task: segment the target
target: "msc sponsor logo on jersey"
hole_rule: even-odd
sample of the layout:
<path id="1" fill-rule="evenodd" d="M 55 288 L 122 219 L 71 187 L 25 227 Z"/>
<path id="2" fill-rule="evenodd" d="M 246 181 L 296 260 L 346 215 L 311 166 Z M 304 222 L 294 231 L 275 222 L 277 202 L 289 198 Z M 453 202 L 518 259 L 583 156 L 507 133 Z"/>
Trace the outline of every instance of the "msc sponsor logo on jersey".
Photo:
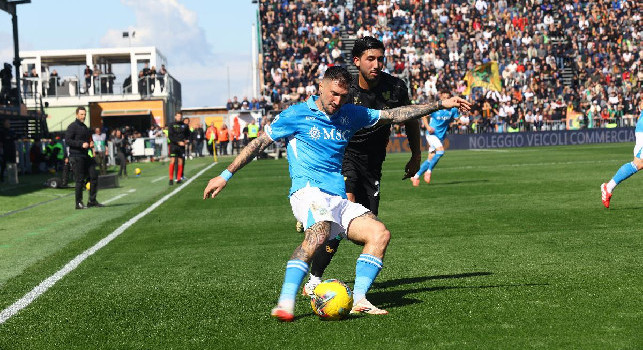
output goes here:
<path id="1" fill-rule="evenodd" d="M 313 125 L 309 132 L 310 137 L 314 140 L 322 139 L 327 140 L 344 141 L 348 141 L 348 136 L 349 130 L 345 130 L 343 131 L 332 128 L 328 129 L 323 127 L 319 128 Z"/>

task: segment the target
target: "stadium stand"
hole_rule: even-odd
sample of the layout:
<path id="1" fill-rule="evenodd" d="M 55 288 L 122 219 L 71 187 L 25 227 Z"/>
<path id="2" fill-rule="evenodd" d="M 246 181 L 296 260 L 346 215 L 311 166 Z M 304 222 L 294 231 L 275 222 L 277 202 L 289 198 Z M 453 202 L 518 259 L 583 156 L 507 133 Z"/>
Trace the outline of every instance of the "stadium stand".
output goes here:
<path id="1" fill-rule="evenodd" d="M 640 5 L 634 1 L 573 1 L 562 3 L 545 0 L 514 1 L 510 0 L 488 1 L 483 0 L 439 2 L 422 0 L 376 1 L 326 0 L 262 0 L 259 5 L 262 38 L 263 95 L 275 109 L 281 109 L 316 92 L 319 78 L 328 66 L 341 65 L 353 70 L 350 52 L 355 38 L 371 35 L 383 41 L 386 48 L 385 71 L 404 79 L 408 83 L 413 103 L 423 103 L 435 99 L 439 91 L 446 89 L 461 95 L 466 89 L 465 74 L 477 66 L 493 61 L 497 62 L 502 86 L 501 92 L 474 87 L 468 98 L 476 102 L 469 126 L 453 128 L 462 132 L 536 130 L 555 127 L 562 128 L 608 127 L 634 125 L 636 108 L 641 97 L 641 24 Z M 487 101 L 490 109 L 483 109 Z"/>

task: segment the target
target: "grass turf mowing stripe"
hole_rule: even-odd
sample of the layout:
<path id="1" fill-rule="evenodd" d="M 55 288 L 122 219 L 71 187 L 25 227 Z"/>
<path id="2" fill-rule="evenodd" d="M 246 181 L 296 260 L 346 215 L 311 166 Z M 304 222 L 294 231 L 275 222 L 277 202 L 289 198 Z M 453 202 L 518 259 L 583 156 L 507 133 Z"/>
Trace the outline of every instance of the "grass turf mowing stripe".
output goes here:
<path id="1" fill-rule="evenodd" d="M 126 222 L 93 246 L 77 256 L 69 262 L 62 268 L 42 282 L 13 304 L 0 312 L 0 324 L 4 323 L 10 318 L 26 307 L 32 302 L 54 285 L 67 274 L 77 268 L 82 262 L 109 243 L 142 218 L 151 212 L 180 191 L 205 172 L 218 163 L 212 163 L 204 169 L 199 172 L 192 178 L 188 180 L 182 185 L 160 199 L 145 210 Z"/>
<path id="2" fill-rule="evenodd" d="M 120 194 L 110 199 L 103 202 L 103 204 L 107 204 L 111 202 L 115 201 L 128 195 L 128 194 L 132 193 L 136 191 L 136 189 L 130 189 L 128 192 Z"/>
<path id="3" fill-rule="evenodd" d="M 41 205 L 49 203 L 66 197 L 70 196 L 75 193 L 70 193 L 65 195 L 45 201 L 37 203 L 34 204 L 27 207 L 11 211 L 0 215 L 0 218 L 8 216 L 13 214 L 31 209 Z"/>

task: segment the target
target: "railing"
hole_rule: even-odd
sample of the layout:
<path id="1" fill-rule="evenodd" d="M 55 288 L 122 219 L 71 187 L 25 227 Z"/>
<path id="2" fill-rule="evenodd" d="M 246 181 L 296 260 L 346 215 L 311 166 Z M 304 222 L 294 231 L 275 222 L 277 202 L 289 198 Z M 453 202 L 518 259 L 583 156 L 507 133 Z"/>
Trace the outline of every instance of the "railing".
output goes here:
<path id="1" fill-rule="evenodd" d="M 90 95 L 90 90 L 94 96 L 103 96 L 126 95 L 133 93 L 131 79 L 127 79 L 122 83 L 116 82 L 116 78 L 114 74 L 101 74 L 89 80 L 91 85 L 87 86 L 87 81 L 76 76 L 68 76 L 64 77 L 54 76 L 50 76 L 47 80 L 40 77 L 25 77 L 21 78 L 22 86 L 22 94 L 24 101 L 33 98 L 37 95 L 41 95 L 45 98 L 76 97 L 80 97 Z M 170 74 L 156 74 L 156 76 L 146 76 L 136 80 L 138 92 L 142 97 L 153 96 L 166 96 L 178 93 L 180 94 L 180 84 Z M 39 91 L 39 86 L 41 86 L 42 91 Z"/>

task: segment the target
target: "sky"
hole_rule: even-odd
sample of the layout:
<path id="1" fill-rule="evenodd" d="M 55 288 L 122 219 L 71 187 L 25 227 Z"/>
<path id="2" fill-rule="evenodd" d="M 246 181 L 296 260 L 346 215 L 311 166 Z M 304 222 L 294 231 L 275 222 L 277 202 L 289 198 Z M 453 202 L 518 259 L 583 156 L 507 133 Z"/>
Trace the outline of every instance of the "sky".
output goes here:
<path id="1" fill-rule="evenodd" d="M 167 71 L 182 84 L 182 96 L 183 108 L 225 105 L 229 96 L 252 97 L 252 25 L 255 21 L 257 5 L 248 0 L 32 0 L 31 3 L 18 5 L 18 23 L 20 51 L 121 47 L 127 47 L 131 44 L 121 36 L 124 31 L 136 31 L 136 37 L 130 41 L 132 46 L 156 46 L 167 59 Z M 11 15 L 0 10 L 0 62 L 13 62 L 13 45 Z"/>

